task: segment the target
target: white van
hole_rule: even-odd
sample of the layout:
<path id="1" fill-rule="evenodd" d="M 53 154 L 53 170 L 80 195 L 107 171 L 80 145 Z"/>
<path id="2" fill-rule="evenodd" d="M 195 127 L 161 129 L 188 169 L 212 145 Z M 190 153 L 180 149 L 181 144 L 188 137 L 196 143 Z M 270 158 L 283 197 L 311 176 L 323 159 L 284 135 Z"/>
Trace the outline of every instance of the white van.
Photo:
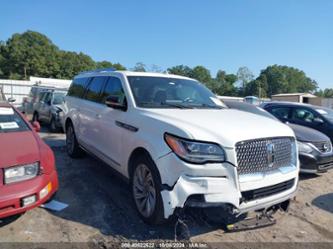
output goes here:
<path id="1" fill-rule="evenodd" d="M 80 156 L 83 149 L 102 160 L 128 179 L 131 183 L 133 199 L 139 214 L 145 222 L 157 224 L 162 222 L 173 214 L 176 208 L 182 208 L 187 205 L 204 207 L 219 206 L 228 207 L 234 213 L 243 213 L 254 210 L 265 210 L 282 205 L 286 206 L 294 195 L 297 187 L 299 167 L 294 132 L 285 125 L 271 119 L 240 111 L 227 108 L 214 94 L 198 81 L 184 77 L 166 74 L 105 70 L 107 69 L 81 73 L 75 77 L 66 97 L 63 124 L 66 136 L 68 154 L 72 157 Z"/>

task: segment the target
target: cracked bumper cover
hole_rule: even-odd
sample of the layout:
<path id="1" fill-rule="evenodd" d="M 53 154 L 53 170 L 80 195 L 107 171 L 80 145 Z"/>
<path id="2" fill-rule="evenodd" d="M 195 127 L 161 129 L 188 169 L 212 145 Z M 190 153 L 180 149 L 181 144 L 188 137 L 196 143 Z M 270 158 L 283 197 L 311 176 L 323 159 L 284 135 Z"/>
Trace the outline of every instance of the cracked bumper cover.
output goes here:
<path id="1" fill-rule="evenodd" d="M 298 168 L 288 172 L 275 172 L 264 176 L 260 179 L 248 179 L 242 182 L 237 175 L 235 167 L 228 163 L 223 164 L 208 164 L 201 166 L 195 165 L 194 168 L 198 166 L 198 170 L 193 171 L 190 165 L 184 165 L 180 175 L 171 189 L 164 189 L 161 193 L 163 201 L 165 218 L 169 217 L 174 213 L 175 209 L 184 207 L 189 197 L 193 195 L 202 195 L 204 199 L 203 201 L 205 207 L 227 204 L 232 206 L 234 212 L 241 213 L 268 208 L 281 203 L 292 198 L 295 194 L 297 188 L 298 178 Z M 295 179 L 293 186 L 286 190 L 273 195 L 245 202 L 241 200 L 242 196 L 241 192 L 274 185 L 291 179 Z M 187 164 L 180 161 L 171 154 L 165 158 L 167 158 L 168 163 L 178 163 Z M 194 172 L 201 175 L 192 176 Z M 173 170 L 169 169 L 168 177 Z M 179 169 L 179 164 L 176 168 Z"/>

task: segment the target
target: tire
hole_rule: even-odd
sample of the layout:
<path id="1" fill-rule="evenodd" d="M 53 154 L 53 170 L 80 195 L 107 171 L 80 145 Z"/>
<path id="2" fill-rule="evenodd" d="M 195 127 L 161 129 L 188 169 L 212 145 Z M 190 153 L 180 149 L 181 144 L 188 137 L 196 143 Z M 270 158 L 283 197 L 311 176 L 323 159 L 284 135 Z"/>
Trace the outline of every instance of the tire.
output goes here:
<path id="1" fill-rule="evenodd" d="M 22 214 L 17 214 L 12 216 L 0 219 L 0 228 L 10 224 L 20 218 L 24 213 L 20 213 Z"/>
<path id="2" fill-rule="evenodd" d="M 58 126 L 57 128 L 55 120 L 52 116 L 50 124 L 50 131 L 54 133 L 59 131 Z"/>
<path id="3" fill-rule="evenodd" d="M 36 121 L 39 122 L 39 114 L 36 112 L 33 113 L 32 122 Z"/>
<path id="4" fill-rule="evenodd" d="M 161 182 L 159 174 L 157 169 L 154 163 L 150 157 L 146 155 L 141 155 L 135 161 L 134 159 L 133 170 L 131 176 L 131 184 L 132 196 L 136 209 L 138 213 L 141 218 L 145 223 L 153 225 L 165 223 L 164 213 L 163 202 L 161 194 Z"/>
<path id="5" fill-rule="evenodd" d="M 72 124 L 69 124 L 66 130 L 66 149 L 69 156 L 73 158 L 77 158 L 82 157 L 84 153 L 79 144 L 76 138 L 75 132 Z"/>

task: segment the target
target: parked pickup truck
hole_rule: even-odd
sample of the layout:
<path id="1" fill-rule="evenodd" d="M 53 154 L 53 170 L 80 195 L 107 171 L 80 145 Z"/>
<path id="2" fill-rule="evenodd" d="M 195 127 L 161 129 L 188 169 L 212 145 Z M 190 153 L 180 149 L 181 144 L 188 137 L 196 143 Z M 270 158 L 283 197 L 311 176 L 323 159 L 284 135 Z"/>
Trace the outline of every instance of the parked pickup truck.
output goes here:
<path id="1" fill-rule="evenodd" d="M 84 150 L 102 160 L 128 179 L 131 184 L 132 195 L 137 211 L 145 222 L 154 224 L 163 222 L 177 210 L 187 206 L 209 207 L 220 206 L 232 213 L 240 214 L 256 210 L 265 211 L 281 207 L 286 207 L 296 191 L 298 180 L 299 166 L 297 154 L 297 148 L 293 131 L 282 123 L 271 119 L 240 111 L 227 108 L 211 91 L 194 79 L 168 74 L 117 71 L 104 69 L 95 71 L 83 72 L 75 77 L 65 99 L 66 106 L 63 121 L 63 127 L 66 132 L 67 153 L 72 157 L 79 157 Z"/>

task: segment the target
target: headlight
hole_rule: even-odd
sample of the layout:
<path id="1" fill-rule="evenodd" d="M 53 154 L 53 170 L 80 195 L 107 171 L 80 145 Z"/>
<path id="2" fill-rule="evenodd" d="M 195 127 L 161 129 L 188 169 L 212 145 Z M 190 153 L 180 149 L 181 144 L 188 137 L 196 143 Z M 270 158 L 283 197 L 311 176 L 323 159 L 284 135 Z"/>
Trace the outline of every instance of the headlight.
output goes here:
<path id="1" fill-rule="evenodd" d="M 165 134 L 165 140 L 174 153 L 182 159 L 194 163 L 217 162 L 221 162 L 225 161 L 225 153 L 223 149 L 219 145 L 212 143 L 200 142 L 184 139 L 167 134 Z"/>
<path id="2" fill-rule="evenodd" d="M 311 153 L 313 150 L 313 148 L 309 145 L 308 144 L 303 142 L 297 141 L 298 147 L 299 152 L 307 153 Z"/>
<path id="3" fill-rule="evenodd" d="M 39 164 L 37 161 L 36 163 L 19 166 L 12 167 L 8 168 L 5 169 L 4 173 L 5 177 L 4 178 L 5 184 L 7 184 L 22 181 L 34 178 L 35 177 L 36 177 L 39 171 Z"/>

